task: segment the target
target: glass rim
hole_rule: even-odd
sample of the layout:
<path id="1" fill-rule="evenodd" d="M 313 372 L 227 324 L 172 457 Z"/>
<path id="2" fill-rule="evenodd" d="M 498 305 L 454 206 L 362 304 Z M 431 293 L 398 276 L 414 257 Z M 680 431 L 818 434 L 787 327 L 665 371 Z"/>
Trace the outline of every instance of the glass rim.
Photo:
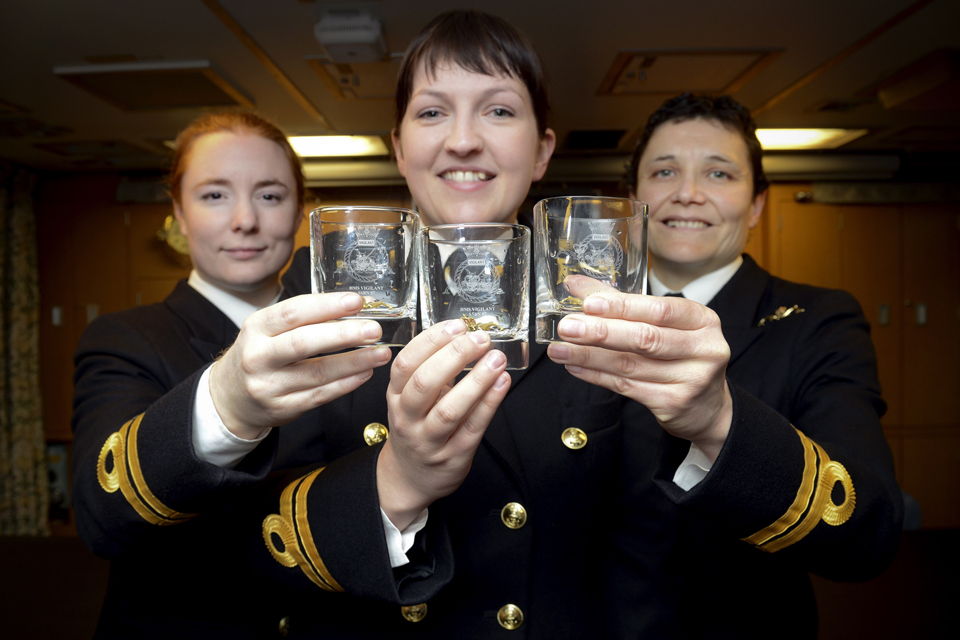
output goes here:
<path id="1" fill-rule="evenodd" d="M 518 229 L 529 233 L 529 228 L 524 225 L 513 223 L 473 222 L 471 223 L 444 223 L 421 227 L 419 232 L 422 233 L 432 230 L 442 230 L 466 228 L 485 228 Z"/>
<path id="2" fill-rule="evenodd" d="M 641 204 L 648 208 L 650 204 L 645 201 L 634 198 L 626 198 L 610 196 L 570 195 L 572 196 L 552 196 L 545 198 L 543 198 L 536 203 L 538 205 L 543 202 L 551 200 L 590 200 L 616 202 L 629 202 Z"/>
<path id="3" fill-rule="evenodd" d="M 322 222 L 338 223 L 343 224 L 352 224 L 351 222 L 334 220 L 324 219 L 321 214 L 326 211 L 349 211 L 390 212 L 404 213 L 409 214 L 419 221 L 419 215 L 415 210 L 399 207 L 391 207 L 368 205 L 338 205 L 334 206 L 318 207 L 311 210 L 309 214 L 311 218 L 315 216 Z M 361 223 L 364 224 L 388 224 L 386 225 L 398 224 L 398 222 L 381 222 L 379 223 Z"/>

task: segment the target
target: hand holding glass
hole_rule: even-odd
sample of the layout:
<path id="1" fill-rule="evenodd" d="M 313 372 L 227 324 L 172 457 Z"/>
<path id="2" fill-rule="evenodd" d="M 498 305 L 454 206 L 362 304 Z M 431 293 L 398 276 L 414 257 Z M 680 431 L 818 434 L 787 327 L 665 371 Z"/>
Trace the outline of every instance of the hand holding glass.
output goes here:
<path id="1" fill-rule="evenodd" d="M 597 282 L 596 292 L 610 289 L 633 294 L 646 292 L 647 265 L 647 204 L 629 199 L 582 196 L 570 196 L 543 199 L 533 207 L 536 243 L 535 256 L 537 274 L 536 341 L 540 343 L 562 342 L 556 330 L 557 324 L 566 314 L 582 312 L 582 299 L 571 295 L 565 286 L 565 280 L 571 276 L 587 276 Z"/>
<path id="2" fill-rule="evenodd" d="M 416 235 L 419 230 L 419 217 L 414 211 L 395 208 L 355 206 L 317 208 L 311 212 L 311 277 L 313 293 L 354 291 L 364 298 L 363 309 L 356 315 L 346 319 L 376 319 L 384 332 L 378 345 L 400 346 L 408 343 L 416 331 L 417 273 Z"/>
<path id="3" fill-rule="evenodd" d="M 469 331 L 484 330 L 490 335 L 492 347 L 507 355 L 507 369 L 525 369 L 528 365 L 529 291 L 530 231 L 521 225 L 475 223 L 438 225 L 424 228 L 419 235 L 422 260 L 421 275 L 421 312 L 424 330 L 444 320 L 463 319 Z"/>

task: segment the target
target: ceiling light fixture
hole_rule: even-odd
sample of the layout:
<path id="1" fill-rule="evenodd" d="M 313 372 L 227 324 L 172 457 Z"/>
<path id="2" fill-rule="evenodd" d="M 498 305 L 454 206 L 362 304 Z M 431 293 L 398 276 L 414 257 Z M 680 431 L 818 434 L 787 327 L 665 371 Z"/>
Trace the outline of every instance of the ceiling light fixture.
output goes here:
<path id="1" fill-rule="evenodd" d="M 308 136 L 290 137 L 289 141 L 298 155 L 305 158 L 322 157 L 376 156 L 387 155 L 390 153 L 381 136 L 348 135 L 350 136 Z"/>
<path id="2" fill-rule="evenodd" d="M 779 128 L 775 129 L 757 129 L 756 134 L 764 150 L 796 150 L 835 149 L 856 139 L 868 133 L 868 129 L 817 129 L 813 128 L 801 129 Z"/>

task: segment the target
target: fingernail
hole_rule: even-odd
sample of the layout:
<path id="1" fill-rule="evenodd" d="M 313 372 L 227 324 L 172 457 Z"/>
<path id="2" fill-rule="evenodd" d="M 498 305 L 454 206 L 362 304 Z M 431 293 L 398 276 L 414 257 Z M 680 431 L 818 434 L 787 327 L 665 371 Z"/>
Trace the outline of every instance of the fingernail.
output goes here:
<path id="1" fill-rule="evenodd" d="M 498 391 L 503 389 L 510 381 L 510 376 L 504 371 L 499 377 L 493 388 Z"/>
<path id="2" fill-rule="evenodd" d="M 357 309 L 362 307 L 363 302 L 362 297 L 355 293 L 345 293 L 341 298 L 341 305 L 343 309 L 348 311 Z"/>
<path id="3" fill-rule="evenodd" d="M 485 331 L 475 331 L 470 334 L 471 339 L 478 345 L 482 345 L 486 344 L 489 339 Z"/>
<path id="4" fill-rule="evenodd" d="M 379 364 L 383 364 L 387 362 L 391 359 L 392 355 L 390 348 L 385 346 L 383 347 L 375 347 L 373 357 L 375 362 Z"/>
<path id="5" fill-rule="evenodd" d="M 506 359 L 505 355 L 499 351 L 492 351 L 487 357 L 485 362 L 488 368 L 492 370 L 496 370 L 505 363 Z"/>
<path id="6" fill-rule="evenodd" d="M 378 338 L 381 334 L 381 330 L 380 325 L 376 322 L 365 322 L 361 329 L 362 336 L 366 339 L 373 339 Z"/>
<path id="7" fill-rule="evenodd" d="M 606 314 L 609 310 L 609 302 L 605 299 L 600 297 L 593 296 L 586 298 L 583 302 L 583 308 L 585 312 L 597 314 Z"/>
<path id="8" fill-rule="evenodd" d="M 458 319 L 448 323 L 444 329 L 444 332 L 450 335 L 458 335 L 466 331 L 466 324 L 462 320 Z"/>
<path id="9" fill-rule="evenodd" d="M 558 332 L 563 336 L 578 338 L 583 336 L 586 331 L 586 326 L 584 322 L 578 319 L 570 317 L 566 317 L 558 324 Z"/>
<path id="10" fill-rule="evenodd" d="M 557 362 L 565 362 L 571 357 L 572 351 L 569 345 L 553 343 L 548 348 L 548 354 L 551 359 Z"/>
<path id="11" fill-rule="evenodd" d="M 567 371 L 568 371 L 573 374 L 581 374 L 584 370 L 582 367 L 573 365 L 567 365 L 566 367 Z"/>

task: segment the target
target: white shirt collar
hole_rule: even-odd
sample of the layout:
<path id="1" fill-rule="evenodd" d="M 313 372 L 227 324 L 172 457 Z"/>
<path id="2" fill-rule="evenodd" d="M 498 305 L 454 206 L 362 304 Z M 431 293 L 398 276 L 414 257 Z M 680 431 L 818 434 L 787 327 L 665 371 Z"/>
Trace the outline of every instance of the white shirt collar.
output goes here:
<path id="1" fill-rule="evenodd" d="M 685 298 L 707 305 L 739 269 L 743 262 L 743 257 L 738 255 L 732 262 L 717 270 L 699 277 L 689 283 L 679 292 L 673 292 L 662 283 L 651 268 L 648 275 L 651 295 L 662 296 L 668 293 L 682 293 Z"/>
<path id="2" fill-rule="evenodd" d="M 244 301 L 204 280 L 194 268 L 189 275 L 188 284 L 202 295 L 228 317 L 237 327 L 241 327 L 247 317 L 261 308 Z M 277 302 L 280 296 L 279 292 L 276 297 L 270 304 Z"/>

